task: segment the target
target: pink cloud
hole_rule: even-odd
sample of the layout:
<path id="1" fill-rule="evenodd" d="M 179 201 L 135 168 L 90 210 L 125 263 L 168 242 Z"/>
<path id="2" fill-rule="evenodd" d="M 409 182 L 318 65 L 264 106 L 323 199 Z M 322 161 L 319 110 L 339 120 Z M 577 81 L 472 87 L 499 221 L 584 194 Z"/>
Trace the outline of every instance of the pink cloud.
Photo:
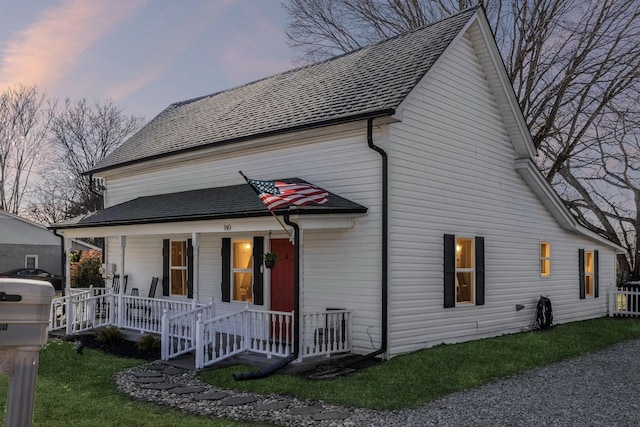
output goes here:
<path id="1" fill-rule="evenodd" d="M 123 2 L 115 2 L 108 0 L 65 0 L 58 6 L 49 8 L 42 12 L 38 20 L 23 31 L 12 37 L 0 53 L 0 89 L 18 83 L 29 85 L 37 85 L 46 89 L 56 84 L 77 64 L 81 55 L 93 44 L 122 21 L 132 16 L 145 4 L 146 0 L 134 0 Z"/>

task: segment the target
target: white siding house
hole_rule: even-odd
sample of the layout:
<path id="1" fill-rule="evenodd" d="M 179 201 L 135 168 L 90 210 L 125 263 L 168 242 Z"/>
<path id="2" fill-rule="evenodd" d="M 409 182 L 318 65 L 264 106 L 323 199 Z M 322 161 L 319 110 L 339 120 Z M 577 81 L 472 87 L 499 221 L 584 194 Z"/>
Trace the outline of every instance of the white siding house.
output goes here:
<path id="1" fill-rule="evenodd" d="M 551 298 L 556 324 L 607 315 L 607 287 L 615 283 L 615 254 L 620 248 L 580 226 L 534 166 L 535 150 L 481 7 L 473 8 L 432 25 L 324 62 L 279 74 L 234 89 L 171 105 L 89 173 L 105 180 L 105 210 L 54 226 L 67 239 L 106 236 L 106 263 L 116 265 L 116 274 L 128 275 L 128 286 L 146 292 L 152 277 L 163 277 L 162 299 L 199 303 L 213 300 L 214 316 L 230 315 L 248 307 L 257 311 L 298 311 L 297 330 L 301 339 L 291 349 L 292 353 L 342 331 L 321 329 L 335 308 L 349 311 L 342 324 L 351 352 L 389 357 L 421 348 L 527 330 L 532 328 L 536 304 L 542 294 Z M 238 172 L 252 179 L 310 183 L 330 192 L 327 204 L 290 207 L 276 211 L 297 247 Z M 262 253 L 277 247 L 282 256 L 272 271 L 262 267 Z M 310 318 L 316 322 L 311 330 L 304 329 Z"/>

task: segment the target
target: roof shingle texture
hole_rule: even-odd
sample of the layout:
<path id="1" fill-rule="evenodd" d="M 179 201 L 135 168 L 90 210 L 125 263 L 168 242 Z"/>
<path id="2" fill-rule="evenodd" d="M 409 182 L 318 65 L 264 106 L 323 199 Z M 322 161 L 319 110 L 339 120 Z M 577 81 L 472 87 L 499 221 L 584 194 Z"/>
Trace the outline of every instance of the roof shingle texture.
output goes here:
<path id="1" fill-rule="evenodd" d="M 141 197 L 86 215 L 55 224 L 51 228 L 67 228 L 124 225 L 216 219 L 269 216 L 271 214 L 248 183 L 230 186 L 203 189 Z M 280 214 L 288 210 L 293 214 L 367 213 L 366 207 L 329 192 L 328 201 L 322 205 L 312 204 L 291 209 L 287 208 L 276 211 Z M 278 180 L 291 183 L 295 182 L 306 183 L 298 177 Z"/>
<path id="2" fill-rule="evenodd" d="M 235 88 L 194 99 L 172 104 L 147 124 L 143 128 L 94 167 L 93 171 L 105 170 L 119 165 L 133 163 L 182 151 L 196 149 L 220 143 L 336 121 L 392 110 L 396 108 L 425 74 L 478 9 L 472 8 L 458 14 L 419 29 L 316 64 L 275 75 Z"/>

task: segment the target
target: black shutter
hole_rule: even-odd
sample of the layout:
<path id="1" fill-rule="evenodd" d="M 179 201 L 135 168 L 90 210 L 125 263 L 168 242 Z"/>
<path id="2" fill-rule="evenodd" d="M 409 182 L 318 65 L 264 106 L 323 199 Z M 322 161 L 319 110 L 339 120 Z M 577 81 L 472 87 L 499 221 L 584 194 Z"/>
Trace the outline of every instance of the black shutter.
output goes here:
<path id="1" fill-rule="evenodd" d="M 484 237 L 475 237 L 475 264 L 476 278 L 475 282 L 476 288 L 476 298 L 475 305 L 484 305 L 485 301 L 485 269 L 484 262 L 485 264 Z"/>
<path id="2" fill-rule="evenodd" d="M 221 252 L 222 258 L 222 263 L 221 267 L 222 275 L 222 281 L 221 285 L 222 293 L 222 302 L 230 302 L 231 298 L 231 238 L 222 238 L 222 248 Z"/>
<path id="3" fill-rule="evenodd" d="M 444 236 L 444 308 L 455 307 L 456 298 L 455 275 L 455 236 L 446 234 Z"/>
<path id="4" fill-rule="evenodd" d="M 264 300 L 263 269 L 262 269 L 264 250 L 264 237 L 254 237 L 253 242 L 253 304 L 260 305 L 264 305 Z"/>
<path id="5" fill-rule="evenodd" d="M 584 249 L 579 249 L 579 299 L 585 299 L 586 295 L 585 294 L 585 253 Z"/>
<path id="6" fill-rule="evenodd" d="M 598 250 L 594 250 L 593 254 L 594 270 L 593 275 L 594 297 L 597 298 L 599 297 L 599 255 Z"/>
<path id="7" fill-rule="evenodd" d="M 162 280 L 163 296 L 169 296 L 169 289 L 170 267 L 170 239 L 163 239 L 163 276 Z"/>
<path id="8" fill-rule="evenodd" d="M 193 271 L 194 267 L 192 239 L 188 239 L 187 242 L 187 297 L 193 299 Z"/>

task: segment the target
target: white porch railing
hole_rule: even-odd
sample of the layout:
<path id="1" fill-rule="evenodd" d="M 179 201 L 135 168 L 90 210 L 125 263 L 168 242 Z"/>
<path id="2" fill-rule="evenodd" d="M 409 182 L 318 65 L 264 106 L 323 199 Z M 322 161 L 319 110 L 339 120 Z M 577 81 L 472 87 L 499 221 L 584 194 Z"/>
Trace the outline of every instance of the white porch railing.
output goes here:
<path id="1" fill-rule="evenodd" d="M 213 302 L 207 305 L 185 302 L 109 293 L 89 289 L 52 300 L 49 330 L 66 329 L 67 336 L 104 326 L 113 326 L 161 335 L 162 359 L 167 360 L 191 352 L 195 355 L 196 368 L 200 369 L 244 351 L 263 354 L 269 357 L 285 357 L 293 353 L 293 334 L 294 328 L 293 313 L 255 310 L 247 307 L 242 311 L 216 317 Z M 302 322 L 300 358 L 333 354 L 351 351 L 351 310 L 328 310 L 320 312 L 302 314 Z"/>
<path id="2" fill-rule="evenodd" d="M 196 323 L 203 318 L 210 318 L 214 316 L 215 310 L 212 302 L 208 305 L 203 305 L 183 311 L 164 309 L 161 321 L 161 356 L 163 360 L 168 360 L 183 354 L 189 353 L 197 347 Z"/>
<path id="3" fill-rule="evenodd" d="M 615 286 L 611 288 L 610 301 L 611 301 L 610 312 L 612 316 L 640 317 L 640 287 L 621 287 L 619 288 Z"/>
<path id="4" fill-rule="evenodd" d="M 270 311 L 262 311 L 246 308 L 242 311 L 205 320 L 199 319 L 196 325 L 196 346 L 195 350 L 196 362 L 196 368 L 200 369 L 242 352 L 247 351 L 264 354 L 269 358 L 276 356 L 286 357 L 293 352 L 293 313 Z"/>
<path id="5" fill-rule="evenodd" d="M 212 307 L 211 305 L 199 304 L 192 302 L 179 301 L 131 296 L 122 294 L 103 293 L 101 287 L 72 293 L 73 295 L 52 299 L 49 327 L 50 331 L 66 329 L 67 336 L 104 326 L 116 326 L 120 328 L 133 329 L 142 332 L 162 334 L 162 318 L 164 314 L 172 315 L 189 312 L 200 307 Z M 206 314 L 210 317 L 214 316 L 213 312 Z"/>
<path id="6" fill-rule="evenodd" d="M 351 311 L 347 310 L 328 310 L 323 312 L 309 313 L 303 314 L 302 345 L 302 357 L 326 355 L 351 351 L 351 334 L 352 326 Z"/>

